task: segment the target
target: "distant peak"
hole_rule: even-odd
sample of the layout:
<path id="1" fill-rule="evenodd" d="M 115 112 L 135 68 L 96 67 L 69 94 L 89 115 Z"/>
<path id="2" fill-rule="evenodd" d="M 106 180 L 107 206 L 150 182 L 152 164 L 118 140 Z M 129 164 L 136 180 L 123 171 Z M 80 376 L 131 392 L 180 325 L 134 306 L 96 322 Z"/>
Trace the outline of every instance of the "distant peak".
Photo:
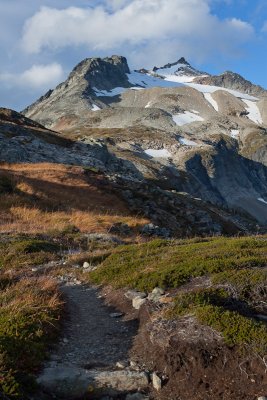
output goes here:
<path id="1" fill-rule="evenodd" d="M 186 60 L 184 57 L 181 57 L 178 61 L 171 63 L 166 64 L 162 67 L 156 67 L 156 65 L 153 69 L 154 73 L 155 72 L 160 69 L 167 69 L 175 66 L 178 65 L 182 64 L 186 66 L 190 66 L 190 65 Z"/>
<path id="2" fill-rule="evenodd" d="M 177 62 L 176 64 L 181 64 L 190 65 L 184 57 L 181 57 Z"/>

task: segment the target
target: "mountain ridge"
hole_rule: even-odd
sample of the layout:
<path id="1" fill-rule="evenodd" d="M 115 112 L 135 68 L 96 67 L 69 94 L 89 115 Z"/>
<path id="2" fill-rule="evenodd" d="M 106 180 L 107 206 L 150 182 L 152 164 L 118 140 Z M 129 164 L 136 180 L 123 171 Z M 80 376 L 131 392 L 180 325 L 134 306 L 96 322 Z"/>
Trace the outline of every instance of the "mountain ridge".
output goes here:
<path id="1" fill-rule="evenodd" d="M 264 90 L 232 72 L 223 73 L 219 76 L 212 76 L 195 69 L 183 58 L 174 63 L 170 63 L 160 68 L 156 67 L 152 70 L 130 71 L 126 58 L 121 56 L 85 59 L 73 69 L 66 81 L 24 111 L 24 114 L 49 128 L 59 132 L 65 137 L 81 141 L 91 138 L 104 139 L 110 152 L 117 157 L 132 163 L 142 178 L 160 181 L 163 176 L 170 188 L 188 193 L 205 201 L 211 200 L 214 204 L 218 202 L 223 206 L 245 211 L 264 225 L 267 221 L 266 204 L 258 199 L 267 200 L 267 143 L 266 139 L 267 127 L 267 101 Z M 264 96 L 255 98 L 255 91 Z M 183 175 L 187 176 L 185 180 L 177 177 Z M 168 175 L 172 168 L 172 175 Z"/>

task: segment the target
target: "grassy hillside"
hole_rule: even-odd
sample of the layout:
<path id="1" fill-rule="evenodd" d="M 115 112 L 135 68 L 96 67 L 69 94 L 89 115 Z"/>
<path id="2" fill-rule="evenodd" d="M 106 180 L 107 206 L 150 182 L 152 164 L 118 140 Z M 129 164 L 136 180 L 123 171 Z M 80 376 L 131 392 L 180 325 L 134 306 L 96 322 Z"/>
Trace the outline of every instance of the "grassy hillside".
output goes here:
<path id="1" fill-rule="evenodd" d="M 0 194 L 1 198 L 0 217 L 0 232 L 29 233 L 43 233 L 62 232 L 76 228 L 82 232 L 107 232 L 114 223 L 126 223 L 137 231 L 139 226 L 148 222 L 144 218 L 131 215 L 126 205 L 112 190 L 105 182 L 103 178 L 92 171 L 77 167 L 52 164 L 0 164 Z"/>

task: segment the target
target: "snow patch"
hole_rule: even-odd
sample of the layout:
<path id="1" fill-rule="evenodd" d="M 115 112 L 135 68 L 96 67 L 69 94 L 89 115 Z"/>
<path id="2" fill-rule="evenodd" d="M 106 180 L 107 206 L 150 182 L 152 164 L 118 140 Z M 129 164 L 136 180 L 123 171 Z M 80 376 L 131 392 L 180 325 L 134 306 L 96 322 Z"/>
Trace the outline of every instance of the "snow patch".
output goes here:
<path id="1" fill-rule="evenodd" d="M 186 124 L 198 121 L 203 121 L 205 120 L 201 117 L 191 112 L 187 111 L 183 112 L 185 113 L 172 115 L 173 120 L 178 126 L 182 126 Z"/>
<path id="2" fill-rule="evenodd" d="M 238 98 L 255 101 L 259 99 L 258 98 L 233 90 L 216 86 L 210 85 L 205 85 L 193 83 L 186 83 L 186 85 L 191 87 L 203 93 L 213 93 L 218 90 L 222 90 L 227 92 Z"/>
<path id="3" fill-rule="evenodd" d="M 151 106 L 152 102 L 150 100 L 145 107 L 146 108 L 152 107 Z"/>
<path id="4" fill-rule="evenodd" d="M 248 112 L 248 118 L 257 124 L 262 124 L 263 122 L 259 109 L 256 103 L 252 101 L 247 99 L 243 99 L 243 102 L 247 105 L 246 109 Z"/>
<path id="5" fill-rule="evenodd" d="M 153 149 L 148 149 L 144 151 L 144 152 L 151 157 L 156 158 L 167 158 L 171 157 L 171 153 L 166 149 L 157 149 L 159 150 Z"/>
<path id="6" fill-rule="evenodd" d="M 239 135 L 239 130 L 233 129 L 232 129 L 230 133 L 230 136 L 235 139 L 237 139 Z"/>
<path id="7" fill-rule="evenodd" d="M 92 110 L 93 111 L 97 111 L 101 110 L 101 108 L 95 104 L 93 104 L 92 107 L 91 111 Z"/>
<path id="8" fill-rule="evenodd" d="M 267 201 L 263 200 L 265 199 L 259 198 L 257 200 L 263 203 L 267 204 Z"/>
<path id="9" fill-rule="evenodd" d="M 199 146 L 199 144 L 193 141 L 189 140 L 185 138 L 180 138 L 178 139 L 179 141 L 182 145 L 191 146 Z"/>
<path id="10" fill-rule="evenodd" d="M 218 113 L 219 109 L 217 102 L 213 99 L 213 98 L 211 93 L 205 93 L 203 94 L 205 98 L 212 106 Z"/>
<path id="11" fill-rule="evenodd" d="M 133 71 L 129 74 L 127 74 L 129 82 L 133 85 L 144 88 L 163 87 L 163 88 L 184 86 L 183 85 L 178 83 L 178 84 L 167 80 L 158 78 L 145 74 L 140 73 L 135 71 Z"/>

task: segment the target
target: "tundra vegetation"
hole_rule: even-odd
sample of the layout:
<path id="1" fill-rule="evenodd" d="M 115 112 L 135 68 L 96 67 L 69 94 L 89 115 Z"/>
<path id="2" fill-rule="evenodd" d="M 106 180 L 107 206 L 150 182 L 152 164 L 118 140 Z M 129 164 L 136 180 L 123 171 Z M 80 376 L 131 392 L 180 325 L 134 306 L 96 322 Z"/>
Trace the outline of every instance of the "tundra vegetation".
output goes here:
<path id="1" fill-rule="evenodd" d="M 39 371 L 51 345 L 56 342 L 60 332 L 60 324 L 64 309 L 63 300 L 52 276 L 66 273 L 73 263 L 81 265 L 86 261 L 97 268 L 92 272 L 82 274 L 82 279 L 88 283 L 126 289 L 131 288 L 149 292 L 156 287 L 161 287 L 173 294 L 173 302 L 166 307 L 164 319 L 177 319 L 191 314 L 202 324 L 210 326 L 222 336 L 229 347 L 235 346 L 244 352 L 252 352 L 263 358 L 266 354 L 267 334 L 266 324 L 257 316 L 266 315 L 267 289 L 267 271 L 266 266 L 267 236 L 226 238 L 218 237 L 169 240 L 158 239 L 150 240 L 138 237 L 135 231 L 139 224 L 146 223 L 145 218 L 128 216 L 122 203 L 117 203 L 117 208 L 108 212 L 109 202 L 102 211 L 96 206 L 102 194 L 95 186 L 91 209 L 80 209 L 83 216 L 90 213 L 90 221 L 82 218 L 80 223 L 73 224 L 73 210 L 78 210 L 77 200 L 70 196 L 68 208 L 63 202 L 63 189 L 72 192 L 66 185 L 62 188 L 57 181 L 59 174 L 63 178 L 66 173 L 80 185 L 81 193 L 80 208 L 88 195 L 83 172 L 73 167 L 48 167 L 41 178 L 40 167 L 35 166 L 36 179 L 27 178 L 28 167 L 24 166 L 23 178 L 16 166 L 8 173 L 2 173 L 0 183 L 1 210 L 0 279 L 0 393 L 11 399 L 26 398 L 35 388 L 34 376 Z M 99 232 L 107 232 L 111 223 L 127 221 L 135 233 L 131 238 L 126 238 L 122 246 L 113 242 L 103 245 L 85 240 L 85 232 L 95 231 L 91 221 L 100 226 Z M 36 273 L 34 267 L 52 262 L 59 262 L 53 271 Z M 205 278 L 209 285 L 182 290 L 200 277 Z M 78 254 L 64 256 L 65 264 L 61 263 L 64 253 L 70 247 L 75 248 Z M 17 218 L 15 210 L 18 206 L 28 210 L 27 219 L 23 213 Z M 54 213 L 60 213 L 60 222 L 53 231 Z M 52 217 L 52 222 L 43 223 L 46 212 Z M 56 199 L 57 210 L 49 208 Z M 111 193 L 109 200 L 115 200 Z M 33 207 L 36 211 L 33 217 Z"/>

